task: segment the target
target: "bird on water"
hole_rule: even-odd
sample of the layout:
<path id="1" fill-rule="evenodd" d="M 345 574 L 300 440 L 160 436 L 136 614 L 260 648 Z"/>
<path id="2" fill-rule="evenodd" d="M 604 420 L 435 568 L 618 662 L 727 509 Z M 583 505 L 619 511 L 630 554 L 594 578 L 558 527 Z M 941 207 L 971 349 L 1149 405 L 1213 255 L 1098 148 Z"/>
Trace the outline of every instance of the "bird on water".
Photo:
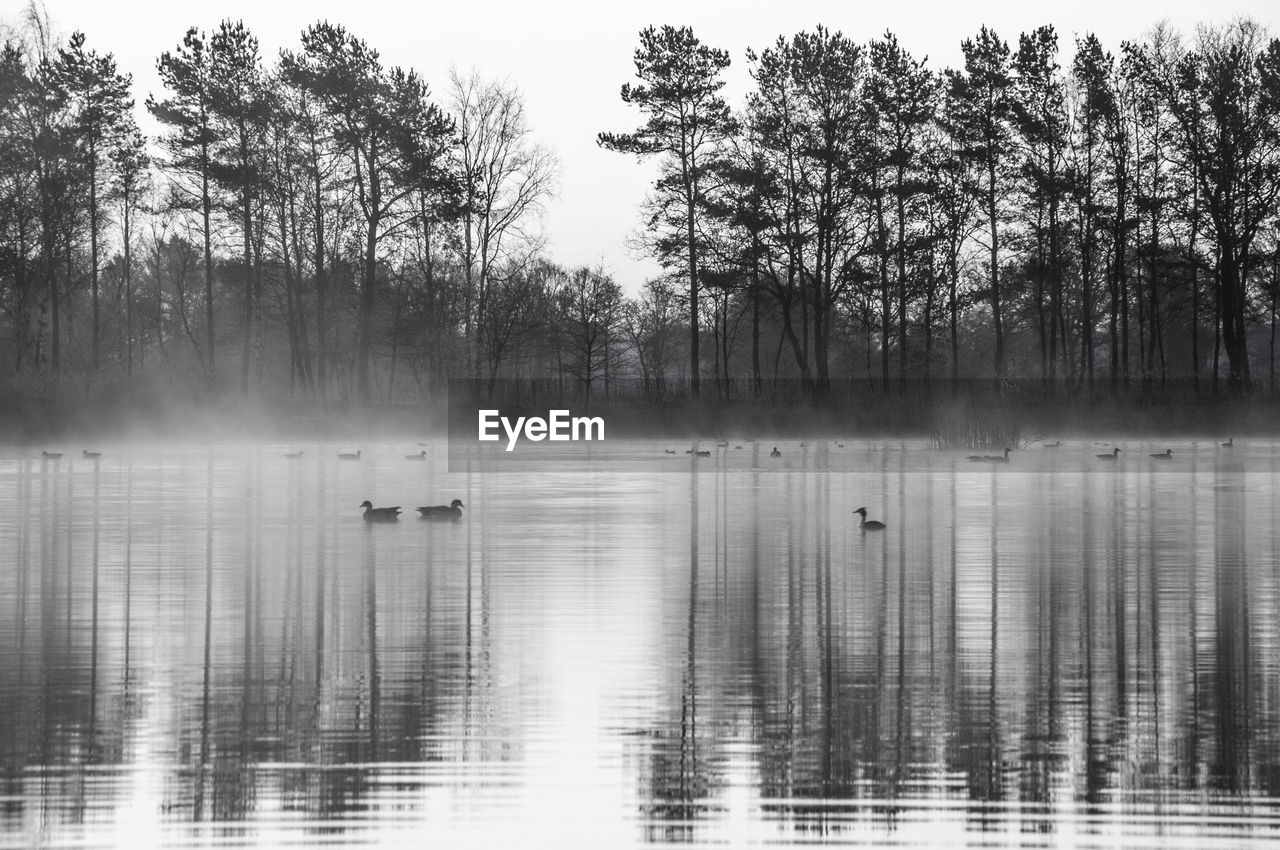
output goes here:
<path id="1" fill-rule="evenodd" d="M 456 519 L 462 516 L 462 508 L 466 507 L 460 499 L 454 499 L 449 506 L 421 506 L 417 508 L 422 517 L 429 518 Z"/>
<path id="2" fill-rule="evenodd" d="M 362 451 L 358 450 L 354 452 L 339 452 L 337 457 L 341 460 L 360 460 Z"/>
<path id="3" fill-rule="evenodd" d="M 984 460 L 989 463 L 1000 463 L 1009 464 L 1009 456 L 1011 449 L 1007 447 L 1004 450 L 1003 456 L 985 456 Z"/>
<path id="4" fill-rule="evenodd" d="M 1233 448 L 1234 438 L 1230 437 L 1228 441 L 1221 443 L 1221 446 L 1225 448 Z"/>
<path id="5" fill-rule="evenodd" d="M 867 520 L 867 508 L 861 507 L 852 512 L 861 515 L 860 529 L 864 531 L 871 531 L 882 530 L 886 528 L 885 523 L 875 520 Z"/>
<path id="6" fill-rule="evenodd" d="M 1168 449 L 1163 453 L 1154 453 L 1149 456 L 1153 459 L 1164 460 L 1172 460 L 1172 449 Z"/>
<path id="7" fill-rule="evenodd" d="M 86 449 L 82 451 L 83 456 L 88 459 L 92 459 L 96 460 L 101 458 L 101 451 L 91 451 Z"/>
<path id="8" fill-rule="evenodd" d="M 775 445 L 770 454 L 770 457 L 775 458 L 781 458 L 781 453 Z"/>
<path id="9" fill-rule="evenodd" d="M 401 510 L 400 506 L 375 508 L 370 501 L 366 500 L 360 506 L 364 511 L 363 518 L 367 521 L 396 521 Z"/>
<path id="10" fill-rule="evenodd" d="M 1061 441 L 1057 441 L 1052 444 L 1044 444 L 1043 447 L 1045 449 L 1058 449 L 1061 445 Z"/>
<path id="11" fill-rule="evenodd" d="M 1107 461 L 1116 461 L 1121 450 L 1119 447 L 1115 447 L 1111 453 L 1094 455 L 1099 459 Z"/>
<path id="12" fill-rule="evenodd" d="M 299 450 L 293 451 L 286 452 L 284 456 L 291 459 L 300 459 L 303 455 L 303 451 Z"/>
<path id="13" fill-rule="evenodd" d="M 54 452 L 42 451 L 42 458 L 56 460 L 62 457 L 62 452 Z"/>
<path id="14" fill-rule="evenodd" d="M 418 461 L 425 460 L 427 456 L 427 452 L 428 451 L 424 450 L 416 454 L 408 455 L 404 456 L 406 460 Z"/>

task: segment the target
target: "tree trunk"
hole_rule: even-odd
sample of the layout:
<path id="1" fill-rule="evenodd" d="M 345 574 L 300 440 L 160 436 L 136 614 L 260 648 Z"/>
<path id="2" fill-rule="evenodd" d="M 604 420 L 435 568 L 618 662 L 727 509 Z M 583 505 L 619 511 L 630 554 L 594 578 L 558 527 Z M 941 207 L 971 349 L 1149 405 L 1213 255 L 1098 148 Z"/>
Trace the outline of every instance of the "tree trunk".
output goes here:
<path id="1" fill-rule="evenodd" d="M 209 387 L 211 391 L 216 388 L 214 313 L 213 304 L 213 268 L 211 244 L 211 213 L 212 203 L 209 186 L 209 152 L 207 142 L 203 142 L 201 149 L 201 210 L 202 216 L 206 319 L 206 343 L 208 358 Z"/>
<path id="2" fill-rule="evenodd" d="M 98 230 L 98 207 L 96 177 L 96 140 L 90 135 L 88 152 L 89 160 L 89 170 L 88 175 L 90 195 L 89 202 L 89 211 L 91 262 L 92 338 L 92 363 L 91 370 L 97 370 L 100 360 L 100 316 L 99 291 Z"/>

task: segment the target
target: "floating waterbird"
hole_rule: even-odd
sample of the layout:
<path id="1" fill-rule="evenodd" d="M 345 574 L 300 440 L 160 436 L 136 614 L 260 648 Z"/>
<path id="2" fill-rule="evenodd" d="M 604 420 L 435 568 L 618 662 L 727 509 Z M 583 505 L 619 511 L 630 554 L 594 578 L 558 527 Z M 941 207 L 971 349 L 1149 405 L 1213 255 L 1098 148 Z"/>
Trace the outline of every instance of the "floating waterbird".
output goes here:
<path id="1" fill-rule="evenodd" d="M 1057 441 L 1052 444 L 1044 444 L 1043 447 L 1045 449 L 1058 449 L 1061 445 L 1061 441 Z"/>
<path id="2" fill-rule="evenodd" d="M 1149 456 L 1153 459 L 1164 460 L 1172 460 L 1172 449 L 1168 449 L 1163 453 L 1158 453 L 1152 454 Z"/>
<path id="3" fill-rule="evenodd" d="M 984 460 L 989 463 L 1000 463 L 1009 464 L 1009 456 L 1011 449 L 1007 447 L 1004 450 L 1003 456 L 984 456 Z"/>
<path id="4" fill-rule="evenodd" d="M 101 451 L 91 451 L 86 449 L 81 451 L 85 458 L 92 459 L 100 459 L 101 455 Z"/>
<path id="5" fill-rule="evenodd" d="M 967 461 L 976 463 L 981 462 L 989 462 L 991 456 L 979 455 L 972 455 L 965 457 Z"/>
<path id="6" fill-rule="evenodd" d="M 744 447 L 741 445 L 735 445 L 734 448 L 736 450 L 743 450 Z"/>
<path id="7" fill-rule="evenodd" d="M 1225 448 L 1233 448 L 1233 443 L 1234 439 L 1232 436 L 1227 442 L 1221 443 L 1221 446 Z"/>
<path id="8" fill-rule="evenodd" d="M 1118 459 L 1118 454 L 1122 451 L 1119 447 L 1114 448 L 1112 453 L 1094 455 L 1099 459 L 1107 461 L 1114 461 Z"/>
<path id="9" fill-rule="evenodd" d="M 48 459 L 59 459 L 63 456 L 61 452 L 54 452 L 42 451 L 42 457 Z"/>
<path id="10" fill-rule="evenodd" d="M 284 456 L 291 459 L 297 459 L 303 457 L 303 451 L 299 450 L 293 451 L 286 452 Z"/>
<path id="11" fill-rule="evenodd" d="M 781 458 L 781 452 L 775 446 L 770 453 L 770 457 L 775 458 Z"/>
<path id="12" fill-rule="evenodd" d="M 375 508 L 370 501 L 366 500 L 360 505 L 364 510 L 363 518 L 367 521 L 393 521 L 397 520 L 401 509 L 397 506 L 391 507 Z"/>
<path id="13" fill-rule="evenodd" d="M 421 506 L 417 508 L 422 517 L 427 518 L 456 519 L 462 516 L 462 508 L 466 506 L 458 499 L 454 499 L 449 506 Z"/>
<path id="14" fill-rule="evenodd" d="M 708 450 L 700 450 L 693 453 L 697 456 L 702 457 L 710 457 L 712 453 Z"/>
<path id="15" fill-rule="evenodd" d="M 675 450 L 667 449 L 663 451 L 666 454 L 674 455 L 677 452 Z"/>
<path id="16" fill-rule="evenodd" d="M 428 451 L 424 450 L 419 453 L 405 456 L 405 459 L 410 460 L 417 461 L 424 460 L 427 456 L 427 452 Z"/>
<path id="17" fill-rule="evenodd" d="M 358 450 L 354 452 L 339 452 L 337 457 L 341 460 L 360 460 L 362 451 Z"/>
<path id="18" fill-rule="evenodd" d="M 852 512 L 861 515 L 860 529 L 864 531 L 874 531 L 886 529 L 885 523 L 879 521 L 867 519 L 867 508 L 861 507 Z"/>

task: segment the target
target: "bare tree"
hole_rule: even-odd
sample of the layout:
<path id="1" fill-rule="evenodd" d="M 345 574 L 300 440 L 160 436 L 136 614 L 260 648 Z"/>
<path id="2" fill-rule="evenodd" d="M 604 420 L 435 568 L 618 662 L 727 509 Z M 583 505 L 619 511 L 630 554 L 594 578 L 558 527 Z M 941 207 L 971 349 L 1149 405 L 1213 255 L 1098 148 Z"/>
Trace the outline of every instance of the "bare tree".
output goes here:
<path id="1" fill-rule="evenodd" d="M 473 343 L 470 357 L 487 343 L 475 337 L 483 334 L 485 326 L 478 318 L 487 313 L 490 282 L 495 267 L 518 253 L 531 253 L 541 242 L 540 226 L 543 203 L 554 195 L 559 162 L 551 150 L 533 140 L 520 91 L 507 80 L 484 80 L 475 69 L 464 76 L 455 67 L 450 74 L 451 103 L 459 139 L 459 155 L 470 195 L 462 213 L 462 251 L 466 282 L 466 337 Z"/>

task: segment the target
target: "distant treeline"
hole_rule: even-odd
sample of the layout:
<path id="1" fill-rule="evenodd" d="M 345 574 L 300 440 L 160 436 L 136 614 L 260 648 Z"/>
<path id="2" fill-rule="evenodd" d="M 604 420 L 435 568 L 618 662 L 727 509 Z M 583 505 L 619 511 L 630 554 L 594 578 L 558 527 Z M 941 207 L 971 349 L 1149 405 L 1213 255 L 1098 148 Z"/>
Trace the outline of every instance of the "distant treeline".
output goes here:
<path id="1" fill-rule="evenodd" d="M 439 103 L 415 71 L 382 65 L 376 50 L 337 24 L 310 25 L 296 47 L 267 58 L 243 23 L 225 21 L 209 33 L 193 28 L 156 62 L 163 88 L 144 100 L 161 133 L 154 139 L 140 133 L 132 81 L 78 32 L 63 43 L 33 5 L 4 38 L 0 70 L 0 349 L 12 386 L 27 387 L 69 376 L 197 387 L 204 393 L 400 402 L 441 396 L 449 377 L 568 381 L 607 395 L 611 381 L 636 381 L 651 398 L 673 393 L 750 397 L 792 380 L 817 397 L 855 385 L 892 389 L 900 380 L 1047 379 L 1055 386 L 1189 387 L 1191 393 L 1275 386 L 1276 299 L 1280 291 L 1280 43 L 1247 19 L 1185 37 L 1161 25 L 1110 54 L 1093 34 L 1078 37 L 1067 59 L 1048 25 L 1007 42 L 986 27 L 963 43 L 964 67 L 934 71 L 890 35 L 862 44 L 821 27 L 746 53 L 754 86 L 739 110 L 721 96 L 730 53 L 702 44 L 689 28 L 647 28 L 634 55 L 638 80 L 621 88 L 644 122 L 631 133 L 600 133 L 602 146 L 658 160 L 658 178 L 645 201 L 637 240 L 668 271 L 631 298 L 604 269 L 561 267 L 541 248 L 542 207 L 554 192 L 559 163 L 533 136 L 516 87 L 454 72 Z"/>

